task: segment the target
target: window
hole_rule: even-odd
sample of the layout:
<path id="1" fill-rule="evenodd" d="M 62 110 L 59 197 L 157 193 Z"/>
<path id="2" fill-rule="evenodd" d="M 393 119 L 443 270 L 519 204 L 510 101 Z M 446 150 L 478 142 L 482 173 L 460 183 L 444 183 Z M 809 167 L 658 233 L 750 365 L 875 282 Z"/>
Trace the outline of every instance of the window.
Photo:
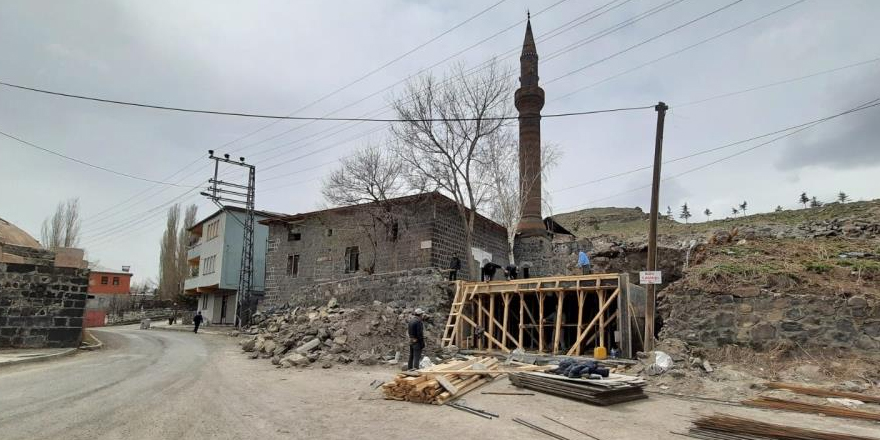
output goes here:
<path id="1" fill-rule="evenodd" d="M 120 285 L 120 282 L 119 277 L 113 277 L 113 285 L 116 286 Z"/>
<path id="2" fill-rule="evenodd" d="M 205 241 L 210 241 L 210 240 L 219 236 L 219 226 L 220 220 L 216 219 L 208 223 L 204 226 L 205 230 Z"/>
<path id="3" fill-rule="evenodd" d="M 109 281 L 109 277 L 105 276 L 102 276 L 101 279 L 101 284 L 103 285 L 107 285 Z"/>
<path id="4" fill-rule="evenodd" d="M 346 262 L 345 273 L 353 273 L 359 271 L 359 248 L 356 246 L 346 248 L 345 261 Z"/>
<path id="5" fill-rule="evenodd" d="M 205 258 L 203 261 L 203 274 L 209 274 L 215 272 L 215 265 L 216 255 Z"/>
<path id="6" fill-rule="evenodd" d="M 300 255 L 288 255 L 287 266 L 287 276 L 298 277 L 298 270 Z"/>
<path id="7" fill-rule="evenodd" d="M 301 239 L 301 233 L 297 232 L 295 232 L 291 230 L 288 234 L 288 241 L 300 241 Z"/>
<path id="8" fill-rule="evenodd" d="M 333 235 L 333 230 L 332 228 L 328 228 L 327 231 L 327 235 L 328 237 Z"/>

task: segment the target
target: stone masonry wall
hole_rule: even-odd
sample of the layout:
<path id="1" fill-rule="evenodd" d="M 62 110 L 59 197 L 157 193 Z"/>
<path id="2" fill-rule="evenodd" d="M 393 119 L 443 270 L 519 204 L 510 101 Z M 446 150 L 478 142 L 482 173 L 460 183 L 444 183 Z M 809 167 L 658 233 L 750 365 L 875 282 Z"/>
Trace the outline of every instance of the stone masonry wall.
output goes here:
<path id="1" fill-rule="evenodd" d="M 342 280 L 315 284 L 298 288 L 286 303 L 292 307 L 304 307 L 325 305 L 333 298 L 346 307 L 371 304 L 375 301 L 386 303 L 395 303 L 402 307 L 421 307 L 431 312 L 439 309 L 444 312 L 453 293 L 452 288 L 440 271 L 434 268 L 425 268 L 396 272 L 354 277 Z M 272 304 L 278 307 L 285 304 Z"/>
<path id="2" fill-rule="evenodd" d="M 29 260 L 25 263 L 0 263 L 0 347 L 29 348 L 56 347 L 78 347 L 81 340 L 88 283 L 88 269 L 53 267 L 54 257 L 51 252 L 34 249 L 20 252 Z M 8 251 L 8 245 L 3 250 Z"/>
<path id="3" fill-rule="evenodd" d="M 844 297 L 832 294 L 825 296 L 773 293 L 754 288 L 741 288 L 731 294 L 713 293 L 678 289 L 674 285 L 664 291 L 658 310 L 663 319 L 661 338 L 678 338 L 694 345 L 713 347 L 729 344 L 741 344 L 760 349 L 772 348 L 781 343 L 796 343 L 806 347 L 852 348 L 875 351 L 880 345 L 880 299 L 861 296 Z"/>

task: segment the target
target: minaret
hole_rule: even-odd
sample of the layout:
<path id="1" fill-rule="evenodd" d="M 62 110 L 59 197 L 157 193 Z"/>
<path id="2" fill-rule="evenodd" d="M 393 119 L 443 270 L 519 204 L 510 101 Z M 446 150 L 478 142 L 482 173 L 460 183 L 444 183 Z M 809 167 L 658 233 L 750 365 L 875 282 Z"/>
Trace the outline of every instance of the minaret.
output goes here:
<path id="1" fill-rule="evenodd" d="M 520 221 L 517 226 L 517 231 L 521 237 L 544 235 L 546 231 L 541 212 L 542 206 L 541 193 L 541 154 L 540 113 L 545 101 L 544 90 L 538 86 L 538 58 L 529 16 L 520 60 L 521 64 L 520 87 L 515 93 L 515 105 L 519 112 L 519 153 L 520 195 L 523 204 Z"/>

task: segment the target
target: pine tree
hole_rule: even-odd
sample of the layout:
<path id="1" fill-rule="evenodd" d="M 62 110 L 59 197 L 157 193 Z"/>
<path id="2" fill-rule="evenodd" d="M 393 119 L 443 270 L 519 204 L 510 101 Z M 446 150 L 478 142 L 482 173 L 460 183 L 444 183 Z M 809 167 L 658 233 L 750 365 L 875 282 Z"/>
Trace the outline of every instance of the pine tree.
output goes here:
<path id="1" fill-rule="evenodd" d="M 709 209 L 707 207 L 704 211 L 704 215 L 705 215 L 708 221 L 712 214 L 712 211 Z"/>
<path id="2" fill-rule="evenodd" d="M 837 198 L 840 203 L 845 203 L 849 201 L 850 199 L 848 195 L 844 192 L 840 191 L 838 195 L 838 198 Z"/>
<path id="3" fill-rule="evenodd" d="M 775 212 L 781 212 L 783 211 L 783 207 L 782 209 L 781 205 L 777 205 L 776 209 L 775 207 Z"/>
<path id="4" fill-rule="evenodd" d="M 688 223 L 688 219 L 693 216 L 692 215 L 689 210 L 687 203 L 685 203 L 681 208 L 680 218 L 684 219 L 686 223 Z"/>
<path id="5" fill-rule="evenodd" d="M 670 206 L 667 206 L 667 216 L 669 219 L 673 219 L 673 213 Z"/>
<path id="6" fill-rule="evenodd" d="M 815 196 L 810 200 L 810 207 L 813 208 L 819 207 L 823 206 L 823 204 L 820 200 L 819 202 Z"/>
<path id="7" fill-rule="evenodd" d="M 747 201 L 743 201 L 739 206 L 744 216 L 746 215 L 747 209 L 747 205 L 748 207 Z"/>
<path id="8" fill-rule="evenodd" d="M 735 207 L 731 208 L 732 209 L 730 210 L 735 218 L 739 212 L 739 210 Z"/>
<path id="9" fill-rule="evenodd" d="M 799 203 L 803 204 L 804 208 L 808 207 L 807 206 L 807 203 L 811 201 L 810 200 L 806 193 L 807 192 L 802 192 L 799 199 Z"/>

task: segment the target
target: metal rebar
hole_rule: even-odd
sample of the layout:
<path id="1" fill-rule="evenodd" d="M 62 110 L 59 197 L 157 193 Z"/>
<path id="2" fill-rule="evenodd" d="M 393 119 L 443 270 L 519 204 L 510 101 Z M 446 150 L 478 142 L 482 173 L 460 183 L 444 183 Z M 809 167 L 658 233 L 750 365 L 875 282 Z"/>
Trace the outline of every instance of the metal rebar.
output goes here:
<path id="1" fill-rule="evenodd" d="M 517 418 L 513 418 L 512 420 L 517 423 L 544 434 L 559 440 L 571 440 L 568 438 L 552 432 L 543 428 L 521 419 Z"/>
<path id="2" fill-rule="evenodd" d="M 572 430 L 590 438 L 596 440 L 602 440 L 590 434 L 573 427 L 562 422 L 554 419 L 546 415 L 543 415 L 543 417 L 553 422 L 561 425 Z"/>

